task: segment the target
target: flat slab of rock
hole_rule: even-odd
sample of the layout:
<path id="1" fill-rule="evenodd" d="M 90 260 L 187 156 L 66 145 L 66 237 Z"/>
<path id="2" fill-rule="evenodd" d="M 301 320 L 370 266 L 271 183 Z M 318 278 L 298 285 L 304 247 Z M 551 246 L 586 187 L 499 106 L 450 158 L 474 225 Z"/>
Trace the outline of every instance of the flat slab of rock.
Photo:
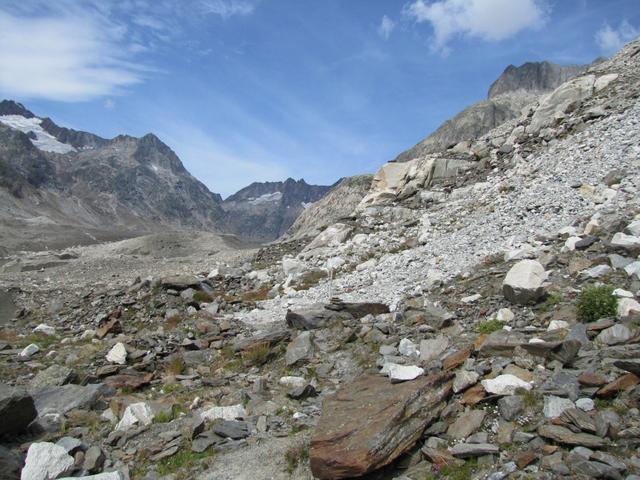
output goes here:
<path id="1" fill-rule="evenodd" d="M 289 340 L 291 333 L 286 330 L 276 330 L 278 331 L 267 332 L 259 334 L 253 337 L 238 340 L 234 345 L 234 350 L 237 352 L 246 351 L 261 345 L 267 345 L 270 347 L 274 346 L 281 342 Z"/>
<path id="2" fill-rule="evenodd" d="M 200 280 L 194 277 L 187 275 L 177 275 L 173 276 L 169 276 L 161 279 L 161 283 L 162 287 L 169 289 L 181 290 L 185 290 L 188 288 L 199 288 L 200 284 Z"/>
<path id="3" fill-rule="evenodd" d="M 88 409 L 92 407 L 103 393 L 105 393 L 108 387 L 103 384 L 91 384 L 84 386 L 69 384 L 68 385 L 47 387 L 31 391 L 39 417 L 49 413 L 59 413 L 63 414 L 75 409 Z"/>
<path id="4" fill-rule="evenodd" d="M 453 456 L 464 458 L 476 457 L 491 454 L 498 454 L 500 449 L 496 445 L 485 443 L 479 443 L 475 444 L 467 443 L 460 443 L 451 447 L 450 451 Z"/>
<path id="5" fill-rule="evenodd" d="M 339 479 L 360 476 L 390 463 L 412 446 L 422 434 L 424 429 L 439 413 L 438 404 L 452 393 L 451 374 L 441 374 L 418 378 L 410 382 L 392 384 L 385 377 L 366 375 L 342 387 L 336 394 L 324 400 L 322 416 L 311 440 L 310 455 L 311 470 L 315 477 L 322 479 Z"/>
<path id="6" fill-rule="evenodd" d="M 597 436 L 585 433 L 575 433 L 564 427 L 556 425 L 543 425 L 538 428 L 538 434 L 541 436 L 567 445 L 582 446 L 589 448 L 600 448 L 606 445 L 604 440 Z"/>

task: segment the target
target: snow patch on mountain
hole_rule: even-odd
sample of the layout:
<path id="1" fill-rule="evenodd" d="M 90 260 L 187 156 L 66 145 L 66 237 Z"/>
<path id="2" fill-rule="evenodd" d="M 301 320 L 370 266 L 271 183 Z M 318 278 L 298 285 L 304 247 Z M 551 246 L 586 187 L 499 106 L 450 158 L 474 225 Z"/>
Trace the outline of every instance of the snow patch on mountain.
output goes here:
<path id="1" fill-rule="evenodd" d="M 247 200 L 249 204 L 256 205 L 262 204 L 270 202 L 277 202 L 281 200 L 282 196 L 282 192 L 275 192 L 271 193 L 265 194 L 255 198 L 250 198 Z"/>
<path id="2" fill-rule="evenodd" d="M 1 115 L 0 122 L 12 128 L 29 135 L 29 137 L 34 146 L 44 151 L 64 154 L 76 150 L 73 146 L 60 142 L 53 136 L 44 130 L 41 125 L 42 119 L 35 117 L 29 118 L 19 115 Z"/>

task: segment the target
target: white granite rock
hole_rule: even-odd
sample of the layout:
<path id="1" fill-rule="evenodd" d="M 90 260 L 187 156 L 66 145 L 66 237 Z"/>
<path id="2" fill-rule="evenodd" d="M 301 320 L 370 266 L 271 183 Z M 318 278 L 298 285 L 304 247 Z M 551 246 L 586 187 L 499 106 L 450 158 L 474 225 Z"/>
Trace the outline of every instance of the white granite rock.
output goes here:
<path id="1" fill-rule="evenodd" d="M 24 467 L 21 473 L 21 480 L 54 480 L 72 471 L 74 467 L 74 460 L 63 447 L 49 442 L 37 442 L 31 444 L 28 450 Z"/>
<path id="2" fill-rule="evenodd" d="M 504 374 L 492 379 L 487 379 L 480 382 L 487 393 L 502 395 L 513 395 L 517 389 L 532 390 L 532 384 L 521 379 L 511 374 Z"/>
<path id="3" fill-rule="evenodd" d="M 106 355 L 106 360 L 112 363 L 123 365 L 126 364 L 127 358 L 127 352 L 124 344 L 120 342 L 117 342 Z"/>

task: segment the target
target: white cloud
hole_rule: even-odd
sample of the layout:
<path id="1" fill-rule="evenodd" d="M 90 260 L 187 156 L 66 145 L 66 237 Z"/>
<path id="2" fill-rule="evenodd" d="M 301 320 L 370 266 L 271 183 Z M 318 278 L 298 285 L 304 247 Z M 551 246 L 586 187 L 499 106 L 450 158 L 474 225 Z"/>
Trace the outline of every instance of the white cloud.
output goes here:
<path id="1" fill-rule="evenodd" d="M 255 3 L 253 2 L 241 0 L 201 0 L 201 4 L 202 10 L 206 13 L 210 13 L 218 15 L 224 19 L 234 16 L 243 16 L 252 14 L 255 9 Z"/>
<path id="2" fill-rule="evenodd" d="M 24 98 L 44 98 L 69 101 L 85 100 L 105 95 L 116 94 L 123 88 L 143 81 L 143 69 L 130 61 L 119 48 L 122 38 L 122 31 L 115 25 L 103 23 L 91 16 L 59 16 L 43 17 L 21 16 L 0 11 L 0 91 L 5 95 Z"/>
<path id="3" fill-rule="evenodd" d="M 536 28 L 544 24 L 546 20 L 546 3 L 542 0 L 440 0 L 430 3 L 420 0 L 416 0 L 404 8 L 404 14 L 419 23 L 426 22 L 430 23 L 434 31 L 433 38 L 432 50 L 446 54 L 449 50 L 448 43 L 454 38 L 461 35 L 489 41 L 498 41 L 506 39 L 528 28 Z"/>
<path id="4" fill-rule="evenodd" d="M 621 23 L 617 29 L 612 28 L 609 24 L 605 23 L 600 30 L 596 31 L 595 38 L 597 44 L 602 51 L 607 54 L 613 54 L 622 48 L 626 43 L 640 35 L 640 31 L 630 24 L 626 20 Z"/>
<path id="5" fill-rule="evenodd" d="M 104 106 L 105 109 L 110 110 L 114 109 L 116 104 L 114 100 L 110 98 L 107 98 L 104 102 L 103 106 Z"/>
<path id="6" fill-rule="evenodd" d="M 202 22 L 214 14 L 228 20 L 231 16 L 252 14 L 259 0 L 186 0 L 179 2 L 170 0 L 106 2 L 102 0 L 57 0 L 53 3 L 49 0 L 1 0 L 0 6 L 0 95 L 22 99 L 39 98 L 62 101 L 81 101 L 122 94 L 130 87 L 144 81 L 151 72 L 158 72 L 146 60 L 140 61 L 141 55 L 147 55 L 167 44 L 171 44 L 185 34 L 179 20 L 189 20 L 183 23 Z"/>
<path id="7" fill-rule="evenodd" d="M 386 15 L 384 15 L 381 20 L 381 22 L 378 28 L 378 34 L 386 40 L 388 39 L 395 28 L 397 24 L 393 20 Z"/>

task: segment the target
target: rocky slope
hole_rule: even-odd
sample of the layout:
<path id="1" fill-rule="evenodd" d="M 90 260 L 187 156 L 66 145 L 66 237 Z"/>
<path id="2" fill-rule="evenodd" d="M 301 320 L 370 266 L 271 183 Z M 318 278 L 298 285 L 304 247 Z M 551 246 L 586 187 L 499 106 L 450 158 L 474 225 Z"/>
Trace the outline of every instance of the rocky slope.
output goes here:
<path id="1" fill-rule="evenodd" d="M 289 178 L 283 182 L 255 182 L 229 197 L 221 205 L 227 214 L 224 226 L 225 230 L 235 234 L 243 238 L 259 242 L 267 242 L 275 240 L 288 230 L 302 212 L 312 204 L 320 199 L 330 190 L 331 186 L 308 185 L 303 179 L 297 180 Z"/>
<path id="2" fill-rule="evenodd" d="M 135 247 L 121 245 L 108 256 L 94 247 L 56 252 L 63 264 L 0 272 L 0 285 L 11 299 L 1 297 L 7 317 L 0 331 L 0 411 L 2 415 L 0 460 L 8 477 L 59 478 L 103 473 L 101 479 L 333 479 L 363 477 L 373 479 L 636 479 L 640 473 L 640 259 L 640 41 L 635 41 L 616 55 L 539 99 L 522 114 L 459 149 L 383 166 L 371 182 L 371 189 L 349 216 L 328 226 L 312 239 L 299 240 L 295 254 L 274 260 L 275 244 L 253 252 L 206 251 L 206 241 L 175 249 L 179 257 L 146 257 Z"/>
<path id="3" fill-rule="evenodd" d="M 283 236 L 283 240 L 296 239 L 316 236 L 328 226 L 350 216 L 369 190 L 373 176 L 368 174 L 359 176 L 343 178 L 321 199 L 306 208 L 298 217 L 294 223 Z"/>
<path id="4" fill-rule="evenodd" d="M 415 146 L 399 155 L 395 160 L 401 162 L 408 161 L 421 156 L 446 150 L 462 142 L 474 140 L 505 122 L 519 116 L 522 109 L 527 105 L 533 102 L 543 93 L 552 91 L 560 85 L 584 71 L 589 66 L 562 66 L 548 62 L 528 62 L 518 67 L 510 65 L 490 87 L 487 100 L 479 102 L 468 107 L 451 119 L 446 121 L 434 132 Z"/>

